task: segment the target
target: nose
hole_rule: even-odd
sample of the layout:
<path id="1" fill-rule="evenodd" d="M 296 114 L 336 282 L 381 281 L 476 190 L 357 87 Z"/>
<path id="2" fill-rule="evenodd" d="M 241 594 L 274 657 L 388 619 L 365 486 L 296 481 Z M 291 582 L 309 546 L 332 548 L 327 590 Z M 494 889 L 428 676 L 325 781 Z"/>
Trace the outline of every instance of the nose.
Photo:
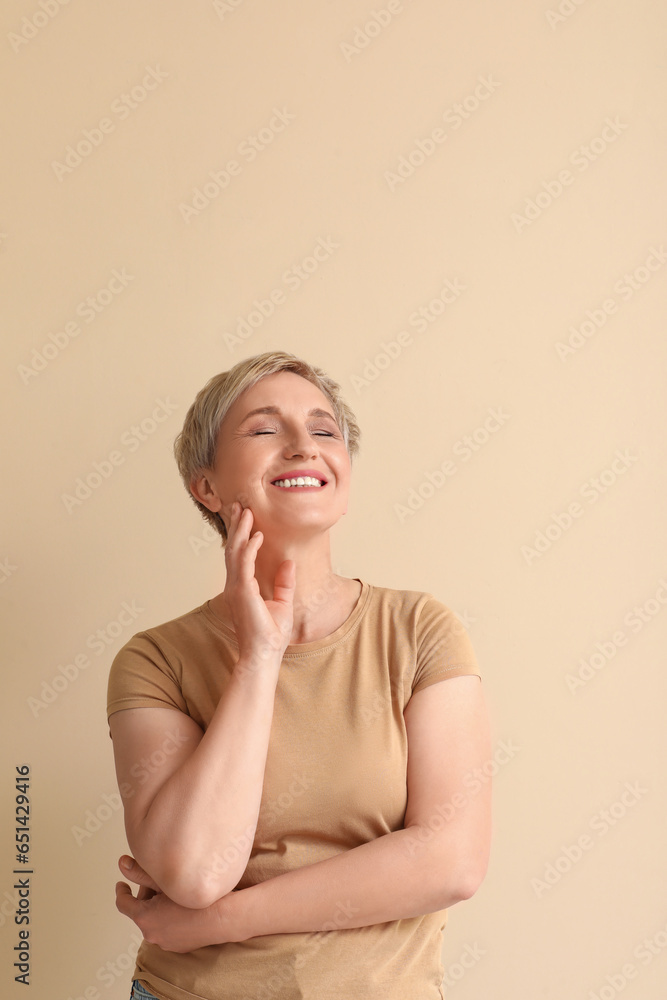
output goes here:
<path id="1" fill-rule="evenodd" d="M 287 436 L 284 451 L 285 457 L 315 458 L 318 453 L 317 445 L 305 427 L 294 426 Z"/>

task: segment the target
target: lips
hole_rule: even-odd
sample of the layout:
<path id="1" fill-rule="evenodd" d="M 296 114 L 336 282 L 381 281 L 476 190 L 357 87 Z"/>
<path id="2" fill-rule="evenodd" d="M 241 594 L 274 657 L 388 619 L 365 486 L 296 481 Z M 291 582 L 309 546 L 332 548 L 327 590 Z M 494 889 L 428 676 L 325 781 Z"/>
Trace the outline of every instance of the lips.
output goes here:
<path id="1" fill-rule="evenodd" d="M 277 481 L 308 476 L 315 478 L 326 484 L 328 481 L 326 476 L 316 469 L 293 469 L 286 472 L 275 477 L 271 482 L 275 484 Z"/>

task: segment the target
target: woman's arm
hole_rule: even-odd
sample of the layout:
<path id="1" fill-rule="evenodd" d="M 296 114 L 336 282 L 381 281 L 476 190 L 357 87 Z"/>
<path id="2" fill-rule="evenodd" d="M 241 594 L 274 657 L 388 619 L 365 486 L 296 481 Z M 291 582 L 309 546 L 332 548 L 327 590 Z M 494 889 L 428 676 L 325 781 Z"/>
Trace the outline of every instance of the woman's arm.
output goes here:
<path id="1" fill-rule="evenodd" d="M 403 828 L 313 865 L 285 873 L 225 897 L 218 902 L 223 920 L 237 914 L 239 932 L 247 937 L 270 934 L 358 927 L 421 915 L 443 909 L 471 896 L 480 885 L 487 871 L 491 837 L 491 784 L 484 766 L 491 758 L 490 725 L 480 678 L 476 675 L 447 678 L 414 693 L 404 712 L 408 741 L 408 801 Z"/>
<path id="2" fill-rule="evenodd" d="M 261 532 L 250 537 L 253 513 L 237 504 L 232 512 L 226 551 L 227 579 L 225 588 L 236 629 L 240 657 L 205 732 L 185 713 L 165 708 L 136 708 L 113 712 L 109 721 L 113 742 L 119 788 L 123 797 L 127 842 L 139 863 L 171 899 L 190 908 L 204 908 L 231 890 L 241 877 L 250 855 L 258 818 L 272 722 L 276 687 L 284 650 L 289 642 L 292 625 L 295 576 L 293 560 L 284 561 L 276 572 L 273 600 L 264 602 L 254 575 L 255 556 L 262 540 Z M 144 762 L 160 761 L 156 765 L 141 767 Z"/>
<path id="3" fill-rule="evenodd" d="M 262 671 L 246 671 L 239 660 L 205 733 L 187 714 L 164 708 L 123 709 L 110 715 L 109 724 L 113 740 L 117 779 L 123 800 L 127 841 L 134 857 L 171 899 L 189 907 L 205 906 L 231 890 L 238 883 L 249 859 L 259 812 L 279 663 Z"/>
<path id="4" fill-rule="evenodd" d="M 465 889 L 458 883 L 458 876 L 433 878 L 450 856 L 452 871 L 458 871 L 459 863 L 452 837 L 448 846 L 444 842 L 422 849 L 418 828 L 411 827 L 388 834 L 329 859 L 283 874 L 242 890 L 231 892 L 205 909 L 190 909 L 176 904 L 161 893 L 147 900 L 133 897 L 128 886 L 120 881 L 116 887 L 116 904 L 119 911 L 136 922 L 146 940 L 166 950 L 185 952 L 207 945 L 246 940 L 252 937 L 281 933 L 338 930 L 418 916 L 451 906 L 472 894 L 468 883 Z M 143 873 L 135 869 L 123 872 L 127 878 L 143 882 Z"/>
<path id="5" fill-rule="evenodd" d="M 446 908 L 473 895 L 484 877 L 488 863 L 491 827 L 491 784 L 483 768 L 490 758 L 489 724 L 479 677 L 451 678 L 429 686 L 414 695 L 405 711 L 409 739 L 408 804 L 404 829 L 386 835 L 338 855 L 228 894 L 197 915 L 195 929 L 188 910 L 134 900 L 126 887 L 118 892 L 117 908 L 137 922 L 146 938 L 169 950 L 188 950 L 173 946 L 196 933 L 200 946 L 278 933 L 311 932 L 358 927 L 412 917 Z"/>

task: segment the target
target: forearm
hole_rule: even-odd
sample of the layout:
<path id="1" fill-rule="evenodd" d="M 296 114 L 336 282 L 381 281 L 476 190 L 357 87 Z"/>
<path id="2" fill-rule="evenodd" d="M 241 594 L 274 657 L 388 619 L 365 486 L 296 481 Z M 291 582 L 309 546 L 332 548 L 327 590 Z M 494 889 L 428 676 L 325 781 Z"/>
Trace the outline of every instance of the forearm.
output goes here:
<path id="1" fill-rule="evenodd" d="M 187 759 L 159 790 L 129 844 L 137 859 L 174 900 L 191 907 L 205 906 L 231 891 L 243 874 L 250 854 L 258 818 L 272 721 L 279 665 L 269 664 L 262 670 L 249 670 L 245 661 L 238 664 L 199 744 Z"/>
<path id="2" fill-rule="evenodd" d="M 137 923 L 145 939 L 168 951 L 187 952 L 211 945 L 245 941 L 253 937 L 283 933 L 318 933 L 411 918 L 444 909 L 469 896 L 468 853 L 461 845 L 468 840 L 451 829 L 434 834 L 414 826 L 388 834 L 334 857 L 272 878 L 242 890 L 232 891 L 205 908 L 186 908 L 160 893 L 144 902 L 133 898 L 127 886 L 117 885 L 117 907 Z M 145 873 L 135 869 L 129 877 L 143 885 L 151 884 Z"/>
<path id="3" fill-rule="evenodd" d="M 446 908 L 466 898 L 459 847 L 453 837 L 449 844 L 441 837 L 424 843 L 417 838 L 417 828 L 407 828 L 388 834 L 331 858 L 281 875 L 230 894 L 216 903 L 222 925 L 230 928 L 236 941 L 269 934 L 308 932 L 359 927 L 418 916 Z"/>

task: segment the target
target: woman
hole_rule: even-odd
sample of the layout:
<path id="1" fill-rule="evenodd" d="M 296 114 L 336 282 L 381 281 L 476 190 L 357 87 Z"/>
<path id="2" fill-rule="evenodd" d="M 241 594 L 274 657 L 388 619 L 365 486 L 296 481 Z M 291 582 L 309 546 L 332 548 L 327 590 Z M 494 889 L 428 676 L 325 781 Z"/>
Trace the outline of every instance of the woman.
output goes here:
<path id="1" fill-rule="evenodd" d="M 145 937 L 136 959 L 132 996 L 170 1000 L 296 999 L 435 1000 L 443 998 L 441 948 L 448 907 L 473 895 L 487 872 L 491 826 L 489 781 L 471 777 L 490 757 L 489 726 L 475 654 L 463 625 L 453 612 L 429 593 L 383 588 L 332 572 L 329 532 L 347 510 L 352 460 L 358 449 L 359 429 L 338 385 L 321 370 L 286 352 L 265 352 L 213 377 L 197 395 L 174 445 L 179 471 L 195 503 L 222 536 L 226 567 L 225 589 L 199 608 L 136 635 L 116 654 L 109 676 L 108 714 L 131 857 L 120 859 L 124 876 L 141 887 L 135 898 L 126 882 L 116 884 L 117 908 L 136 922 Z"/>

